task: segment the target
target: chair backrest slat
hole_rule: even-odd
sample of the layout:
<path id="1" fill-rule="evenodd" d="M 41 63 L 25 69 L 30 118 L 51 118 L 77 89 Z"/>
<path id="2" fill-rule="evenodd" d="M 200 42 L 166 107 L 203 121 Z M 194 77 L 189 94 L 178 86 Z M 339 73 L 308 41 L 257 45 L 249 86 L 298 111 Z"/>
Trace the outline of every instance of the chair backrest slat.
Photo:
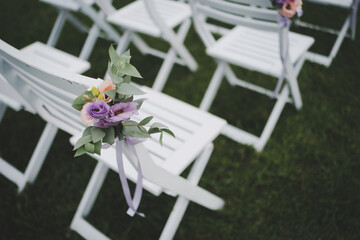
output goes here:
<path id="1" fill-rule="evenodd" d="M 247 17 L 253 18 L 260 21 L 261 20 L 276 22 L 277 20 L 277 12 L 272 9 L 268 9 L 268 4 L 256 5 L 254 3 L 248 4 L 243 4 L 247 1 L 240 1 L 233 2 L 235 1 L 221 0 L 200 0 L 201 3 L 211 8 L 216 9 L 220 11 L 224 14 L 227 13 L 232 14 L 236 16 Z M 258 1 L 256 2 L 266 3 L 271 1 Z"/>
<path id="2" fill-rule="evenodd" d="M 59 128 L 71 134 L 76 134 L 85 127 L 80 123 L 79 112 L 71 107 L 72 101 L 84 91 L 90 87 L 89 85 L 90 81 L 95 86 L 100 84 L 101 80 L 91 79 L 77 74 L 60 71 L 57 69 L 46 66 L 27 55 L 20 52 L 4 42 L 0 40 L 0 72 L 12 87 L 22 94 L 21 95 L 35 110 L 42 117 L 56 125 Z"/>

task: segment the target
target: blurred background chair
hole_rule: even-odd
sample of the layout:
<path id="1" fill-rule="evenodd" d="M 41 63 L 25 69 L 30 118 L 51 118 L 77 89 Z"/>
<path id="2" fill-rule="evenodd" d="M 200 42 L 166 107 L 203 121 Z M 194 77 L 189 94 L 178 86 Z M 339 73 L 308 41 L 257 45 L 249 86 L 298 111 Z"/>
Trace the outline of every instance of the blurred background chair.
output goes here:
<path id="1" fill-rule="evenodd" d="M 46 44 L 39 42 L 35 42 L 25 47 L 21 51 L 26 54 L 41 62 L 44 66 L 48 66 L 60 69 L 64 71 L 69 71 L 78 73 L 82 73 L 90 68 L 90 63 L 86 61 L 91 52 L 98 34 L 90 32 L 84 45 L 79 58 L 55 48 L 54 45 L 56 44 L 61 32 L 65 19 L 70 16 L 67 11 L 70 9 L 74 9 L 74 5 L 71 5 L 72 1 L 58 2 L 64 5 L 60 9 L 60 13 L 53 28 L 49 38 Z M 57 128 L 50 124 L 47 124 L 39 140 L 27 166 L 24 172 L 21 172 L 4 159 L 0 157 L 0 173 L 18 186 L 18 190 L 20 193 L 28 182 L 34 182 L 40 170 L 47 153 L 57 132 Z M 23 109 L 34 114 L 34 110 L 23 97 L 16 92 L 11 85 L 7 84 L 5 77 L 0 75 L 1 88 L 0 89 L 0 120 L 1 120 L 8 106 L 17 111 Z M 70 18 L 73 22 L 75 18 Z M 69 5 L 64 4 L 69 2 Z"/>
<path id="2" fill-rule="evenodd" d="M 107 0 L 97 0 L 95 1 L 106 14 L 108 22 L 120 27 L 123 31 L 122 37 L 118 44 L 117 53 L 123 53 L 132 41 L 142 54 L 149 54 L 164 59 L 160 69 L 157 75 L 152 88 L 161 92 L 175 63 L 186 66 L 192 71 L 197 70 L 197 64 L 195 60 L 183 43 L 186 36 L 191 25 L 191 10 L 189 5 L 181 1 L 163 0 L 145 0 L 135 1 L 117 10 L 111 5 L 111 1 Z M 146 35 L 162 41 L 166 45 L 170 45 L 169 50 L 164 52 L 149 46 L 141 37 L 139 34 Z M 177 28 L 177 33 L 173 30 Z"/>
<path id="3" fill-rule="evenodd" d="M 206 53 L 215 59 L 217 67 L 200 105 L 202 110 L 209 110 L 224 76 L 231 85 L 243 87 L 276 99 L 275 105 L 260 136 L 259 137 L 233 126 L 228 125 L 222 133 L 238 142 L 251 145 L 258 151 L 262 151 L 270 136 L 273 131 L 286 102 L 292 102 L 299 111 L 303 105 L 297 81 L 297 77 L 304 62 L 306 52 L 314 42 L 313 38 L 287 31 L 288 27 L 280 28 L 277 21 L 278 11 L 272 8 L 271 1 L 263 0 L 254 1 L 250 0 L 239 0 L 235 2 L 224 0 L 190 0 L 196 30 L 206 47 Z M 244 80 L 240 80 L 235 74 L 230 65 L 256 71 L 279 79 L 277 86 L 274 91 Z M 284 76 L 286 80 L 283 85 L 281 80 Z"/>
<path id="4" fill-rule="evenodd" d="M 188 205 L 190 200 L 210 209 L 215 210 L 222 208 L 224 203 L 222 199 L 207 191 L 197 186 L 213 149 L 212 141 L 217 137 L 221 130 L 226 124 L 224 120 L 196 108 L 188 104 L 147 88 L 143 88 L 149 98 L 143 105 L 136 120 L 141 119 L 145 116 L 153 115 L 155 121 L 160 120 L 175 132 L 178 138 L 164 137 L 165 146 L 161 147 L 157 141 L 151 138 L 142 144 L 136 144 L 135 148 L 142 166 L 144 179 L 144 188 L 158 196 L 162 191 L 178 196 L 177 200 L 162 234 L 161 239 L 172 239 Z M 84 128 L 80 120 L 79 112 L 72 108 L 72 100 L 92 86 L 101 84 L 101 79 L 93 79 L 46 65 L 21 52 L 0 40 L 0 71 L 9 84 L 20 93 L 40 116 L 51 125 L 64 131 L 74 136 L 78 136 Z M 115 148 L 110 148 L 102 151 L 102 156 L 91 156 L 99 160 L 73 220 L 71 227 L 81 235 L 88 239 L 109 239 L 90 224 L 83 217 L 89 213 L 109 169 L 117 171 Z M 125 161 L 125 171 L 129 179 L 136 179 L 137 172 L 134 168 L 136 165 L 133 154 L 124 145 Z M 180 177 L 180 173 L 193 163 L 187 179 Z M 176 108 L 180 111 L 172 111 Z"/>
<path id="5" fill-rule="evenodd" d="M 334 43 L 328 56 L 312 52 L 308 52 L 306 55 L 306 58 L 311 61 L 329 67 L 336 56 L 345 38 L 348 37 L 354 40 L 356 31 L 357 12 L 359 1 L 357 0 L 304 0 L 304 4 L 311 3 L 324 6 L 324 12 L 327 7 L 331 6 L 339 9 L 345 9 L 348 14 L 347 15 L 340 29 L 341 30 L 334 29 L 303 21 L 299 20 L 295 21 L 296 25 L 317 30 L 336 35 L 337 37 Z"/>

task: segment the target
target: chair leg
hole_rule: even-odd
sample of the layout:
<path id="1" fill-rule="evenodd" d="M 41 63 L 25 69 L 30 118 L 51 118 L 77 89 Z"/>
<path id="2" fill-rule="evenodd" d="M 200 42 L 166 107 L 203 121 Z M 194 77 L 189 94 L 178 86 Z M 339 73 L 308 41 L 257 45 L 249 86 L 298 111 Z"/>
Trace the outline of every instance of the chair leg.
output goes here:
<path id="1" fill-rule="evenodd" d="M 86 221 L 84 218 L 90 211 L 102 186 L 106 176 L 109 169 L 104 163 L 98 162 L 85 191 L 72 221 L 70 228 L 78 233 L 86 239 L 108 240 L 109 238 L 107 237 Z"/>
<path id="2" fill-rule="evenodd" d="M 81 59 L 87 60 L 89 57 L 93 49 L 97 39 L 100 32 L 99 28 L 94 24 L 91 29 L 83 47 L 79 56 L 80 60 Z"/>
<path id="3" fill-rule="evenodd" d="M 7 105 L 4 103 L 0 101 L 0 123 L 2 120 L 4 115 L 7 108 Z"/>
<path id="4" fill-rule="evenodd" d="M 212 78 L 204 96 L 202 100 L 199 108 L 203 110 L 208 111 L 211 106 L 214 99 L 221 83 L 222 79 L 224 75 L 225 65 L 223 62 L 220 62 Z"/>
<path id="5" fill-rule="evenodd" d="M 287 85 L 285 85 L 277 100 L 277 101 L 271 113 L 263 131 L 260 137 L 256 143 L 255 142 L 254 147 L 257 151 L 261 152 L 265 146 L 271 135 L 275 127 L 287 101 L 289 94 L 289 89 Z"/>
<path id="6" fill-rule="evenodd" d="M 18 193 L 22 192 L 27 182 L 32 183 L 34 182 L 39 172 L 47 154 L 55 136 L 56 136 L 57 129 L 53 124 L 48 123 L 45 128 L 36 147 L 27 167 L 24 174 L 17 169 L 5 161 L 4 159 L 0 158 L 0 173 L 2 174 L 11 181 L 18 185 Z"/>
<path id="7" fill-rule="evenodd" d="M 164 240 L 173 239 L 174 236 L 189 204 L 189 200 L 183 197 L 179 196 L 167 221 L 161 235 L 159 239 Z M 213 150 L 213 143 L 207 145 L 207 146 L 195 162 L 189 174 L 188 179 L 193 184 L 197 185 L 204 171 Z"/>
<path id="8" fill-rule="evenodd" d="M 167 54 L 156 78 L 152 87 L 153 89 L 158 91 L 162 91 L 175 62 L 176 57 L 176 53 L 175 48 L 171 47 Z M 182 24 L 177 34 L 177 36 L 179 40 L 179 42 L 183 42 L 189 30 L 190 26 L 190 22 L 184 22 L 186 23 Z M 191 70 L 196 69 L 196 65 L 195 67 L 193 63 L 190 68 Z"/>
<path id="9" fill-rule="evenodd" d="M 66 15 L 65 10 L 60 10 L 60 12 L 57 18 L 54 26 L 51 33 L 49 38 L 47 42 L 47 45 L 51 46 L 55 46 L 58 40 L 63 27 L 66 19 Z"/>

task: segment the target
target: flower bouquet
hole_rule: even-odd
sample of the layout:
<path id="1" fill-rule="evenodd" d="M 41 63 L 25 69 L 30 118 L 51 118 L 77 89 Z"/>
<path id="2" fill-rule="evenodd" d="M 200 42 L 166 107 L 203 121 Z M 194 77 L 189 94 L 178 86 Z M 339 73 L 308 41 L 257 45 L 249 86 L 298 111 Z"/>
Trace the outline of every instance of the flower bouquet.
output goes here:
<path id="1" fill-rule="evenodd" d="M 165 125 L 155 122 L 147 129 L 144 127 L 153 119 L 152 115 L 138 122 L 129 119 L 135 114 L 138 114 L 138 111 L 145 99 L 142 98 L 134 100 L 134 96 L 145 94 L 142 90 L 131 83 L 131 77 L 142 78 L 136 68 L 130 64 L 130 50 L 119 56 L 111 45 L 109 49 L 110 61 L 107 71 L 111 80 L 106 80 L 101 83 L 99 87 L 92 86 L 91 90 L 86 91 L 74 100 L 72 105 L 74 109 L 80 110 L 81 120 L 87 127 L 80 138 L 75 145 L 74 150 L 76 150 L 75 156 L 79 156 L 87 152 L 100 155 L 103 144 L 107 144 L 112 145 L 117 140 L 121 141 L 129 137 L 138 138 L 148 138 L 151 134 L 160 133 L 160 137 L 159 141 L 162 146 L 163 133 L 165 132 L 175 137 L 172 131 L 168 129 Z"/>
<path id="2" fill-rule="evenodd" d="M 280 10 L 279 14 L 281 18 L 279 19 L 281 24 L 282 23 L 288 25 L 289 21 L 289 19 L 293 18 L 295 16 L 301 17 L 303 13 L 302 6 L 302 0 L 272 0 L 273 5 Z"/>
<path id="3" fill-rule="evenodd" d="M 142 172 L 139 159 L 135 150 L 134 145 L 150 137 L 151 134 L 160 133 L 160 137 L 159 141 L 162 146 L 163 132 L 167 133 L 175 137 L 174 133 L 161 123 L 156 122 L 147 127 L 153 117 L 149 116 L 139 122 L 130 120 L 132 116 L 137 114 L 142 104 L 145 99 L 142 98 L 134 100 L 134 96 L 144 94 L 142 90 L 131 83 L 131 77 L 142 78 L 134 66 L 130 64 L 130 54 L 129 50 L 120 56 L 116 52 L 111 45 L 109 49 L 110 61 L 107 71 L 110 79 L 104 81 L 97 87 L 93 86 L 90 90 L 84 92 L 74 100 L 72 106 L 79 111 L 81 120 L 87 127 L 83 132 L 82 137 L 78 139 L 74 147 L 76 157 L 86 153 L 96 154 L 101 155 L 101 148 L 107 148 L 115 143 L 117 165 L 121 183 L 125 198 L 130 210 L 126 212 L 131 216 L 137 215 L 144 216 L 142 213 L 138 213 L 137 209 L 140 203 L 142 194 Z M 135 156 L 137 163 L 134 164 L 138 173 L 138 177 L 133 198 L 131 198 L 129 186 L 127 182 L 123 164 L 122 153 L 123 145 Z"/>

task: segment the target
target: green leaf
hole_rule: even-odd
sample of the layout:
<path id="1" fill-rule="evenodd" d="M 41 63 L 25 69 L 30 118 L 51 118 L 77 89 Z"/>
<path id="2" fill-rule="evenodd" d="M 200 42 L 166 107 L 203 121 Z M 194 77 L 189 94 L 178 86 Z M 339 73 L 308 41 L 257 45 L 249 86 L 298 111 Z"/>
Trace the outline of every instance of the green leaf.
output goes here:
<path id="1" fill-rule="evenodd" d="M 120 60 L 120 58 L 117 53 L 112 44 L 109 48 L 109 55 L 112 63 L 114 64 Z"/>
<path id="2" fill-rule="evenodd" d="M 116 90 L 108 90 L 104 92 L 106 95 L 112 99 L 115 99 L 116 94 Z"/>
<path id="3" fill-rule="evenodd" d="M 151 128 L 148 130 L 148 134 L 152 134 L 161 132 L 160 129 L 156 128 Z"/>
<path id="4" fill-rule="evenodd" d="M 99 155 L 101 155 L 101 153 L 102 141 L 99 141 L 95 143 L 94 146 L 94 152 Z"/>
<path id="5" fill-rule="evenodd" d="M 160 145 L 163 146 L 163 132 L 161 132 L 159 140 Z"/>
<path id="6" fill-rule="evenodd" d="M 139 127 L 135 126 L 124 126 L 122 132 L 123 130 L 123 134 L 129 136 L 139 138 L 146 138 L 151 136 L 145 131 L 144 133 Z"/>
<path id="7" fill-rule="evenodd" d="M 175 134 L 169 129 L 167 128 L 161 129 L 162 132 L 166 132 L 167 133 L 175 138 Z"/>
<path id="8" fill-rule="evenodd" d="M 120 58 L 124 60 L 125 63 L 130 63 L 131 56 L 130 53 L 130 49 L 129 49 L 121 55 Z"/>
<path id="9" fill-rule="evenodd" d="M 77 150 L 75 153 L 74 157 L 77 157 L 82 155 L 86 153 L 85 147 L 83 146 L 78 149 Z"/>
<path id="10" fill-rule="evenodd" d="M 115 74 L 113 71 L 112 65 L 113 66 L 115 66 L 110 64 L 112 63 L 109 63 L 107 72 L 108 72 L 109 75 L 112 81 L 117 84 L 123 82 L 123 79 Z M 115 70 L 116 72 L 116 67 L 114 68 Z"/>
<path id="11" fill-rule="evenodd" d="M 103 139 L 106 134 L 104 130 L 102 128 L 94 127 L 91 130 L 92 140 L 94 143 L 98 142 L 98 141 Z"/>
<path id="12" fill-rule="evenodd" d="M 82 137 L 86 136 L 91 135 L 91 129 L 94 127 L 90 126 L 88 127 L 84 130 L 84 131 L 82 135 Z"/>
<path id="13" fill-rule="evenodd" d="M 137 110 L 139 110 L 143 103 L 146 99 L 147 98 L 143 98 L 139 99 L 133 101 L 137 103 L 138 103 L 137 108 Z"/>
<path id="14" fill-rule="evenodd" d="M 118 69 L 119 71 L 120 72 L 126 75 L 132 76 L 133 77 L 142 78 L 142 77 L 135 67 L 129 63 L 124 63 L 124 67 L 120 69 Z"/>
<path id="15" fill-rule="evenodd" d="M 108 128 L 106 130 L 106 134 L 104 138 L 103 137 L 103 142 L 107 143 L 111 145 L 114 143 L 115 133 L 115 131 L 113 127 Z"/>
<path id="16" fill-rule="evenodd" d="M 123 121 L 122 124 L 124 126 L 136 126 L 139 124 L 135 121 L 131 120 L 126 120 L 128 121 Z"/>
<path id="17" fill-rule="evenodd" d="M 145 94 L 142 90 L 135 86 L 134 85 L 125 83 L 120 83 L 122 84 L 119 84 L 117 89 L 117 93 L 125 95 L 140 95 Z"/>
<path id="18" fill-rule="evenodd" d="M 124 83 L 130 83 L 131 81 L 131 76 L 128 75 L 124 77 L 123 80 Z"/>
<path id="19" fill-rule="evenodd" d="M 160 128 L 158 129 L 167 128 L 168 130 L 168 127 L 161 123 L 157 122 L 156 122 L 152 124 L 151 127 L 152 128 Z"/>
<path id="20" fill-rule="evenodd" d="M 149 123 L 153 118 L 153 116 L 148 116 L 150 117 L 147 117 L 140 122 L 140 123 L 138 124 L 143 126 Z"/>
<path id="21" fill-rule="evenodd" d="M 75 99 L 74 100 L 72 104 L 72 107 L 79 111 L 81 111 L 84 104 L 87 102 L 82 95 L 80 96 L 79 96 Z"/>
<path id="22" fill-rule="evenodd" d="M 92 143 L 85 143 L 84 147 L 85 145 L 85 150 L 90 153 L 94 153 L 95 151 L 95 145 Z"/>
<path id="23" fill-rule="evenodd" d="M 85 144 L 91 142 L 92 140 L 92 139 L 91 135 L 86 135 L 88 136 L 81 137 L 76 143 L 73 150 L 75 150 L 79 148 Z"/>

